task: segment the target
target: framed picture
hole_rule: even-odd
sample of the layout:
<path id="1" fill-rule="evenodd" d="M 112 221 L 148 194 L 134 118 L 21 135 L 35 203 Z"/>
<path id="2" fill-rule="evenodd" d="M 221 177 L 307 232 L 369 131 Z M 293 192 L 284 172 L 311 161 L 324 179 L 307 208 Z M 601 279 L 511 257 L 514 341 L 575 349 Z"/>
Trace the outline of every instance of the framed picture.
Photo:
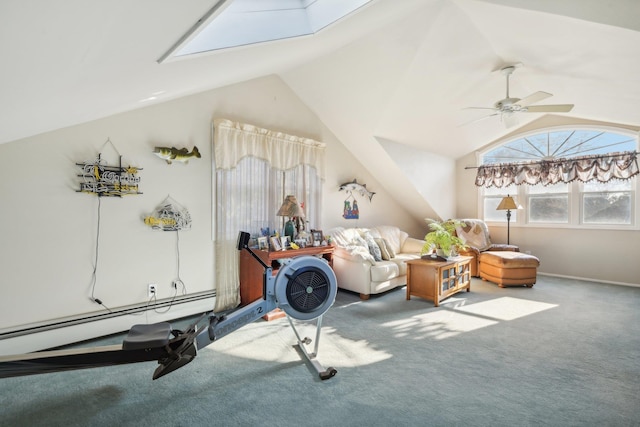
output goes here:
<path id="1" fill-rule="evenodd" d="M 279 237 L 270 237 L 271 245 L 274 251 L 278 251 L 282 250 L 281 242 Z"/>
<path id="2" fill-rule="evenodd" d="M 258 237 L 258 249 L 261 250 L 268 250 L 268 238 L 265 236 L 261 236 L 263 237 Z"/>
<path id="3" fill-rule="evenodd" d="M 280 238 L 282 250 L 285 250 L 289 248 L 291 243 L 290 238 L 289 236 L 281 236 Z"/>
<path id="4" fill-rule="evenodd" d="M 323 235 L 322 230 L 311 230 L 311 233 L 313 241 L 313 246 L 320 246 L 323 240 Z"/>

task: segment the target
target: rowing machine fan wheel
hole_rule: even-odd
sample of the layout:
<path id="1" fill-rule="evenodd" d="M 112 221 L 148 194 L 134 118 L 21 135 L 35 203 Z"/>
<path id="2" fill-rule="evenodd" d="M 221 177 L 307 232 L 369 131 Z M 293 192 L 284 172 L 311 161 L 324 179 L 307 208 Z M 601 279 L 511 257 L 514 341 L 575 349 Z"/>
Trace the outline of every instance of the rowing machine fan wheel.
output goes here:
<path id="1" fill-rule="evenodd" d="M 295 258 L 280 268 L 275 280 L 275 290 L 277 305 L 290 316 L 298 320 L 313 320 L 326 312 L 334 302 L 337 292 L 337 280 L 333 271 L 325 260 L 311 256 L 301 256 Z"/>

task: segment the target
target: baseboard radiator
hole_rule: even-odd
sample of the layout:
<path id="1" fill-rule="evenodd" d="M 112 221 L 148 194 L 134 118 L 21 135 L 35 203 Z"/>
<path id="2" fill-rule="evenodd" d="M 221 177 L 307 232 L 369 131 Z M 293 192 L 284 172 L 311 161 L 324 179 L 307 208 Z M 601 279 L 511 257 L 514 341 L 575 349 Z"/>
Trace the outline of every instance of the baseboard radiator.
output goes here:
<path id="1" fill-rule="evenodd" d="M 82 316 L 72 317 L 37 324 L 27 325 L 10 330 L 0 331 L 0 356 L 15 354 L 20 354 L 49 349 L 127 331 L 135 324 L 152 323 L 182 318 L 213 310 L 215 303 L 215 291 L 210 291 L 178 297 L 174 300 L 160 300 L 154 304 L 140 304 Z"/>

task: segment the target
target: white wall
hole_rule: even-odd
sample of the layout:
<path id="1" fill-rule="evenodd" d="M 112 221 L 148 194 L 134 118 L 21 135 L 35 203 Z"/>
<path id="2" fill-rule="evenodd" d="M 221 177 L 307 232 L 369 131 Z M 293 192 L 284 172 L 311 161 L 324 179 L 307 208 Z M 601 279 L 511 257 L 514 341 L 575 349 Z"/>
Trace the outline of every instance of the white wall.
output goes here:
<path id="1" fill-rule="evenodd" d="M 445 220 L 456 216 L 455 160 L 450 158 L 403 144 L 400 144 L 380 138 L 377 138 L 382 146 L 392 159 L 401 166 L 402 171 L 413 185 L 418 192 L 438 216 L 431 218 Z"/>
<path id="2" fill-rule="evenodd" d="M 290 90 L 278 77 L 270 76 L 140 109 L 91 122 L 0 145 L 0 192 L 2 203 L 0 211 L 0 284 L 3 296 L 0 300 L 0 333 L 75 316 L 106 312 L 89 299 L 96 233 L 98 198 L 78 192 L 77 162 L 92 161 L 108 138 L 115 144 L 125 163 L 142 168 L 140 190 L 145 194 L 121 198 L 102 198 L 98 270 L 95 296 L 114 309 L 147 302 L 147 283 L 158 283 L 159 298 L 171 297 L 171 282 L 176 276 L 175 233 L 154 231 L 141 220 L 169 195 L 189 210 L 193 221 L 191 230 L 180 233 L 180 274 L 190 294 L 214 290 L 211 195 L 212 189 L 211 122 L 214 117 L 224 117 L 327 142 L 325 198 L 322 228 L 355 224 L 342 218 L 342 202 L 346 196 L 337 190 L 340 183 L 355 178 L 377 192 L 371 203 L 362 201 L 360 226 L 383 224 L 408 225 L 419 238 L 423 231 L 381 188 L 376 181 Z M 154 146 L 190 147 L 197 145 L 203 157 L 186 164 L 169 165 L 152 154 Z M 147 321 L 148 316 L 129 316 L 129 325 Z M 64 344 L 57 341 L 41 344 L 41 348 Z M 115 332 L 104 327 L 92 336 Z M 110 157 L 111 147 L 101 150 Z"/>

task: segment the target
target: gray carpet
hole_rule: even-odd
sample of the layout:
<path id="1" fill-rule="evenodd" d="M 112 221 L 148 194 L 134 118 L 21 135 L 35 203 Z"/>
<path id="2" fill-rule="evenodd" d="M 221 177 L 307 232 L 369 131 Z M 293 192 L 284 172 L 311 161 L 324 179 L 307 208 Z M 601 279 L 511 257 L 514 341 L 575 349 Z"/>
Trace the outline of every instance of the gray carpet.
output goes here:
<path id="1" fill-rule="evenodd" d="M 194 362 L 158 380 L 150 380 L 156 363 L 148 363 L 0 380 L 0 426 L 267 426 L 405 425 L 436 426 L 639 426 L 640 418 L 640 289 L 540 276 L 535 288 L 502 288 L 474 279 L 471 293 L 461 293 L 443 302 L 439 309 L 418 297 L 406 302 L 404 287 L 362 303 L 356 295 L 340 290 L 335 305 L 326 313 L 318 360 L 339 370 L 331 380 L 319 381 L 292 346 L 296 340 L 285 319 L 250 324 L 202 350 Z M 123 336 L 113 336 L 87 345 L 102 345 L 121 342 Z M 312 328 L 304 334 L 314 337 Z"/>

